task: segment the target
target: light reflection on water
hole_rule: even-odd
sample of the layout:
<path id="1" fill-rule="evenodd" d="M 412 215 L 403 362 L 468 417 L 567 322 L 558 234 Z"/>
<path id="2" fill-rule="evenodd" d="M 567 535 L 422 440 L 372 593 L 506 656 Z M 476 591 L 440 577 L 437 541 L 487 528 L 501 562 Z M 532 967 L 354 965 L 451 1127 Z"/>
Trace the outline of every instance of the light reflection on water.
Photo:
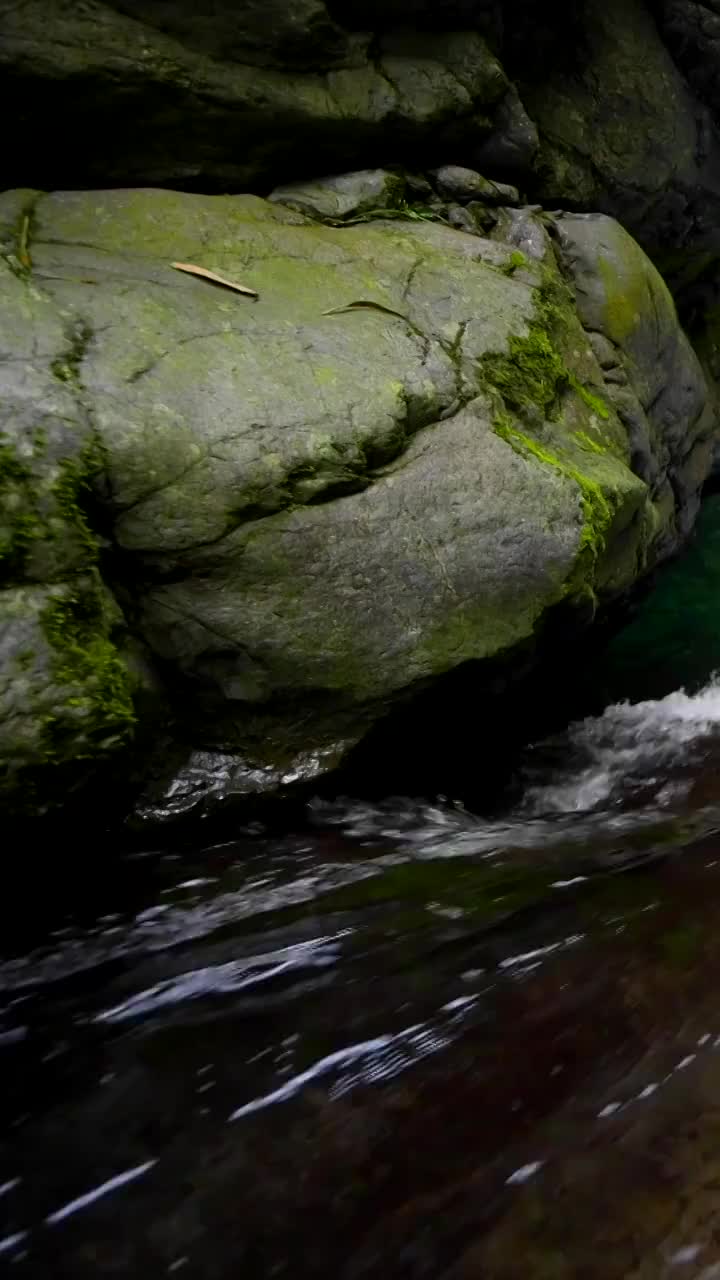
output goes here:
<path id="1" fill-rule="evenodd" d="M 475 1072 L 488 1072 L 488 1099 L 502 1092 L 503 1075 L 519 1074 L 518 1096 L 508 1101 L 507 1132 L 520 1120 L 541 1040 L 517 1038 L 517 1028 L 538 1009 L 563 1008 L 574 974 L 593 975 L 597 950 L 622 946 L 626 930 L 651 929 L 667 908 L 658 896 L 661 879 L 637 879 L 605 901 L 620 872 L 714 839 L 720 816 L 711 785 L 720 716 L 720 688 L 713 681 L 693 696 L 680 692 L 641 706 L 616 706 L 529 753 L 524 803 L 500 820 L 486 821 L 446 801 L 316 802 L 303 832 L 282 836 L 258 832 L 184 858 L 168 850 L 120 860 L 112 873 L 135 886 L 118 911 L 110 888 L 94 918 L 76 919 L 66 900 L 50 936 L 0 962 L 0 1068 L 7 1055 L 10 1105 L 20 1112 L 20 1127 L 0 1151 L 0 1193 L 10 1212 L 0 1251 L 10 1259 L 41 1256 L 47 1223 L 58 1229 L 69 1216 L 114 1240 L 124 1217 L 96 1218 L 98 1201 L 140 1205 L 150 1231 L 157 1188 L 217 1146 L 219 1152 L 242 1129 L 262 1132 L 272 1146 L 274 1115 L 299 1116 L 302 1108 L 335 1108 L 354 1097 L 367 1109 L 453 1064 L 460 1097 Z M 592 1088 L 577 1128 L 608 1136 L 698 1068 L 720 1046 L 720 1017 L 667 1043 L 673 1058 L 661 1064 L 654 1050 L 625 1079 L 621 1071 Z M 562 1164 L 555 1140 L 531 1128 L 490 1160 L 492 1195 L 519 1195 L 526 1182 L 542 1189 Z M 560 1098 L 572 1068 L 555 1048 L 540 1073 Z M 674 962 L 694 947 L 692 926 L 668 946 Z M 168 1249 L 165 1269 L 184 1256 L 185 1243 Z M 508 1059 L 483 1066 L 506 1041 Z M 710 878 L 718 860 L 707 857 L 701 873 Z"/>

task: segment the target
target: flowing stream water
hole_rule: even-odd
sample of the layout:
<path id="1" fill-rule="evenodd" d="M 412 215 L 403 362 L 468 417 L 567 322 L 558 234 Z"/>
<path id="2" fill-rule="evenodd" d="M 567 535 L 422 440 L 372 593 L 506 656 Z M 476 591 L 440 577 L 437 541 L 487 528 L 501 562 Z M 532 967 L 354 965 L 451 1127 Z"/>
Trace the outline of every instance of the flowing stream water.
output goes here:
<path id="1" fill-rule="evenodd" d="M 720 1278 L 720 681 L 720 498 L 709 498 L 692 548 L 664 572 L 634 619 L 586 673 L 587 704 L 606 707 L 526 749 L 518 804 L 489 821 L 448 799 L 317 800 L 294 832 L 240 829 L 207 848 L 94 849 L 77 865 L 65 849 L 6 849 L 5 865 L 20 884 L 5 895 L 0 973 L 0 1269 L 21 1277 L 273 1277 L 540 1280 L 604 1277 Z"/>

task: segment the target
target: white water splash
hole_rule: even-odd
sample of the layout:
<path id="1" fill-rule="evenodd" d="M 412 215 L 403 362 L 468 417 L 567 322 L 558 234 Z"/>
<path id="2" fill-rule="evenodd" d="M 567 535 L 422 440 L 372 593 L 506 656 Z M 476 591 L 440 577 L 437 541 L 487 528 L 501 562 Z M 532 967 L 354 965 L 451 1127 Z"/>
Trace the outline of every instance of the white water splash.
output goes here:
<path id="1" fill-rule="evenodd" d="M 28 1231 L 22 1231 L 0 1239 L 0 1253 L 8 1252 L 22 1244 L 28 1237 Z"/>
<path id="2" fill-rule="evenodd" d="M 156 1165 L 157 1161 L 153 1159 L 113 1177 L 52 1213 L 45 1220 L 48 1225 L 54 1225 L 116 1190 L 141 1177 Z"/>
<path id="3" fill-rule="evenodd" d="M 333 936 L 317 938 L 244 959 L 187 971 L 161 982 L 134 995 L 125 1001 L 102 1012 L 95 1018 L 95 1022 L 116 1023 L 155 1013 L 168 1006 L 179 1005 L 194 999 L 255 989 L 282 975 L 301 975 L 312 969 L 332 967 L 337 963 L 340 953 L 338 943 L 351 932 L 344 930 Z"/>
<path id="4" fill-rule="evenodd" d="M 528 1181 L 538 1173 L 543 1166 L 543 1161 L 533 1161 L 521 1167 L 511 1174 L 506 1180 L 506 1185 L 521 1185 Z"/>
<path id="5" fill-rule="evenodd" d="M 524 953 L 512 956 L 502 960 L 499 966 L 501 970 L 511 969 L 521 966 L 525 966 L 534 961 L 575 945 L 585 937 L 581 934 L 574 934 L 559 941 Z"/>
<path id="6" fill-rule="evenodd" d="M 540 744 L 539 753 L 541 760 L 543 745 L 558 748 L 567 759 L 549 783 L 544 779 L 527 790 L 522 807 L 525 812 L 535 814 L 567 814 L 598 810 L 620 799 L 634 789 L 645 786 L 653 791 L 655 803 L 664 809 L 685 795 L 688 786 L 683 779 L 667 780 L 667 774 L 696 758 L 720 732 L 720 681 L 714 679 L 696 694 L 688 694 L 682 688 L 661 699 L 631 704 L 626 702 L 610 706 L 600 716 L 577 722 L 550 744 Z"/>
<path id="7" fill-rule="evenodd" d="M 611 706 L 600 716 L 572 724 L 565 733 L 530 750 L 527 789 L 522 804 L 498 820 L 486 820 L 441 797 L 436 804 L 396 797 L 375 803 L 353 800 L 315 801 L 310 811 L 320 831 L 338 830 L 340 845 L 333 860 L 315 854 L 312 837 L 306 849 L 290 841 L 266 841 L 260 875 L 239 866 L 217 876 L 196 875 L 160 889 L 160 898 L 130 919 L 103 916 L 94 928 L 57 931 L 51 946 L 0 963 L 0 986 L 11 992 L 73 975 L 111 960 L 160 952 L 204 938 L 246 919 L 308 903 L 334 891 L 382 875 L 397 865 L 439 859 L 496 859 L 538 849 L 559 854 L 556 875 L 548 874 L 548 886 L 557 892 L 580 884 L 584 877 L 574 872 L 574 850 L 602 861 L 605 849 L 632 859 L 634 835 L 643 836 L 637 847 L 643 858 L 651 848 L 647 838 L 656 825 L 666 842 L 668 814 L 678 813 L 678 799 L 689 784 L 684 776 L 720 736 L 720 681 L 715 679 L 694 695 L 679 689 L 661 700 Z M 683 840 L 720 829 L 720 802 L 696 809 L 680 806 Z M 192 995 L 192 990 L 163 985 L 142 995 L 159 1004 Z M 190 978 L 209 990 L 217 977 L 237 990 L 238 971 Z M 137 1008 L 107 1010 L 107 1021 L 143 1011 Z M 24 1036 L 24 1029 L 0 1030 L 0 1043 Z M 449 915 L 462 907 L 428 903 L 428 910 Z"/>
<path id="8" fill-rule="evenodd" d="M 360 1085 L 371 1085 L 394 1078 L 419 1061 L 449 1046 L 457 1036 L 462 1025 L 477 1003 L 477 995 L 454 1000 L 443 1006 L 436 1021 L 414 1024 L 401 1030 L 347 1046 L 319 1059 L 278 1087 L 238 1107 L 227 1119 L 232 1122 L 274 1105 L 288 1101 L 296 1096 L 311 1082 L 328 1078 L 328 1096 L 334 1100 Z"/>
<path id="9" fill-rule="evenodd" d="M 550 841 L 581 845 L 589 836 L 600 835 L 609 840 L 654 823 L 683 802 L 691 784 L 686 776 L 673 776 L 708 752 L 713 740 L 720 737 L 720 678 L 715 677 L 694 695 L 680 688 L 659 700 L 611 705 L 599 716 L 572 723 L 564 732 L 537 745 L 528 752 L 523 801 L 499 821 L 486 821 L 465 810 L 462 805 L 390 799 L 379 804 L 351 802 L 316 803 L 316 812 L 322 825 L 339 825 L 351 838 L 370 843 L 380 839 L 390 840 L 414 858 L 429 859 L 475 856 L 493 857 L 505 851 L 544 847 Z M 643 792 L 643 802 L 623 809 L 622 802 Z"/>

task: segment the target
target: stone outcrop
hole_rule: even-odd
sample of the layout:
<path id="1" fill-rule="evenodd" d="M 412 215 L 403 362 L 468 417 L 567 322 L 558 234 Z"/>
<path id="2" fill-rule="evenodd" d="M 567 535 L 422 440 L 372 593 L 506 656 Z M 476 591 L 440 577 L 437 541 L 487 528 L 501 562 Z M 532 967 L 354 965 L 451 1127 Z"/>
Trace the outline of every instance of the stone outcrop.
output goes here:
<path id="1" fill-rule="evenodd" d="M 545 217 L 517 207 L 462 206 L 486 231 L 473 234 L 448 226 L 438 195 L 421 212 L 379 174 L 370 177 L 396 204 L 358 216 L 352 199 L 344 226 L 319 222 L 338 181 L 305 190 L 305 214 L 291 190 L 274 201 L 141 190 L 4 196 L 3 331 L 12 335 L 3 354 L 3 577 L 5 712 L 1 742 L 5 765 L 17 779 L 52 762 L 78 765 L 122 745 L 132 724 L 132 697 L 148 680 L 144 656 L 150 653 L 176 709 L 202 744 L 238 752 L 255 777 L 297 774 L 299 760 L 331 764 L 398 700 L 466 662 L 493 658 L 526 641 L 558 602 L 584 613 L 629 587 L 688 532 L 709 462 L 714 416 L 698 361 L 680 330 L 668 290 L 637 244 L 610 218 Z M 173 268 L 174 261 L 202 266 L 259 293 L 256 300 Z M 368 174 L 342 181 L 343 195 L 367 190 Z"/>

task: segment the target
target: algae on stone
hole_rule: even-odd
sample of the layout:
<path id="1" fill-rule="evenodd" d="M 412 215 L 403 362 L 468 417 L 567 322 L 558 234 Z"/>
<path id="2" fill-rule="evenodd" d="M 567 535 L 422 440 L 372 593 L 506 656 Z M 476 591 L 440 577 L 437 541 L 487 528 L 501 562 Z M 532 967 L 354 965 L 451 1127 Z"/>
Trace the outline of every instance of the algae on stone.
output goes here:
<path id="1" fill-rule="evenodd" d="M 98 450 L 103 481 L 92 488 L 106 534 L 120 557 L 136 635 L 173 675 L 183 712 L 206 745 L 243 751 L 249 762 L 292 772 L 292 756 L 356 741 L 392 703 L 464 663 L 496 657 L 529 642 L 550 608 L 562 602 L 586 617 L 588 603 L 625 589 L 678 537 L 676 505 L 637 474 L 621 406 L 609 381 L 615 346 L 584 329 L 567 275 L 556 259 L 542 220 L 523 210 L 507 221 L 509 240 L 482 238 L 436 222 L 401 218 L 331 227 L 255 197 L 206 197 L 154 191 L 63 192 L 35 200 L 32 233 L 32 295 L 58 327 L 42 358 L 43 386 L 82 432 L 66 454 L 64 482 L 55 468 L 50 492 L 67 531 L 80 460 L 91 441 Z M 72 735 L 85 724 L 87 742 L 112 744 L 126 736 L 132 718 L 110 613 L 89 609 L 97 631 L 73 643 L 62 694 L 74 710 L 55 737 L 81 756 L 86 746 Z M 48 650 L 48 607 L 59 608 L 53 574 L 38 579 L 43 603 L 20 590 L 15 608 L 36 620 L 17 632 L 13 686 L 28 691 L 29 651 L 39 652 L 57 687 L 58 668 Z M 68 603 L 78 582 L 97 588 L 92 520 L 75 521 L 75 560 L 57 568 Z M 252 303 L 171 269 L 176 257 L 248 282 L 260 295 Z M 659 477 L 682 463 L 688 442 L 666 429 L 650 442 Z M 636 329 L 627 338 L 626 387 L 642 396 L 656 351 L 632 348 Z M 690 353 L 678 337 L 674 377 L 696 371 Z M 30 422 L 57 449 L 58 422 L 34 416 Z M 31 283 L 13 277 L 7 297 L 20 290 L 26 306 Z M 598 253 L 586 269 L 602 280 Z M 647 327 L 652 293 L 639 311 Z"/>
<path id="2" fill-rule="evenodd" d="M 133 721 L 131 678 L 111 636 L 123 619 L 98 574 L 99 544 L 89 514 L 92 492 L 103 467 L 101 450 L 77 384 L 75 330 L 31 278 L 6 268 L 0 271 L 0 294 L 7 319 L 2 357 L 4 395 L 0 418 L 0 609 L 3 621 L 0 644 L 0 774 L 12 807 L 41 808 L 53 790 L 49 782 L 36 791 L 28 780 L 50 764 L 77 767 L 80 760 L 93 760 L 123 744 Z M 71 372 L 69 377 L 58 377 L 58 366 Z"/>

